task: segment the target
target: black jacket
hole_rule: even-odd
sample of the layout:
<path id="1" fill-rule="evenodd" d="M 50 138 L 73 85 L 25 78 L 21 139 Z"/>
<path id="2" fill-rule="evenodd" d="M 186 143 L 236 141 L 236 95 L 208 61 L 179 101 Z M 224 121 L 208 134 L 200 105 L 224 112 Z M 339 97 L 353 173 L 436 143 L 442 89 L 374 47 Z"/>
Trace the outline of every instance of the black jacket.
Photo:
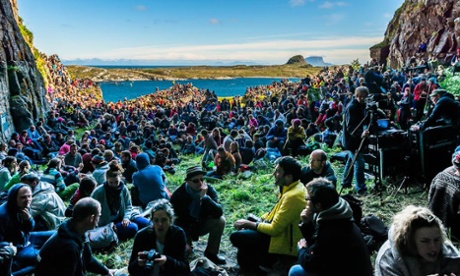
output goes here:
<path id="1" fill-rule="evenodd" d="M 185 257 L 186 239 L 184 231 L 179 226 L 171 225 L 169 229 L 165 240 L 163 253 L 168 259 L 160 271 L 160 275 L 190 275 L 190 269 L 189 264 Z M 135 238 L 128 268 L 129 274 L 135 276 L 150 275 L 152 271 L 138 265 L 138 252 L 147 251 L 152 249 L 156 249 L 156 235 L 153 226 L 149 226 L 138 232 Z"/>
<path id="2" fill-rule="evenodd" d="M 87 271 L 104 275 L 108 274 L 108 269 L 93 257 L 89 243 L 85 241 L 85 237 L 78 234 L 75 229 L 73 221 L 70 219 L 61 224 L 57 232 L 45 243 L 40 251 L 35 273 L 36 276 L 50 276 L 57 275 L 78 276 L 85 275 Z"/>
<path id="3" fill-rule="evenodd" d="M 354 152 L 358 149 L 361 142 L 361 136 L 364 130 L 364 125 L 369 124 L 366 121 L 358 127 L 361 121 L 365 118 L 366 114 L 366 106 L 359 103 L 355 98 L 347 107 L 345 111 L 343 126 L 343 137 L 342 144 L 345 149 Z M 353 134 L 353 132 L 356 128 L 356 130 Z"/>
<path id="4" fill-rule="evenodd" d="M 222 206 L 218 201 L 218 195 L 214 188 L 208 184 L 208 188 L 206 196 L 202 199 L 200 215 L 200 220 L 190 216 L 189 206 L 190 207 L 193 200 L 188 194 L 185 187 L 186 183 L 183 183 L 172 195 L 170 201 L 175 211 L 176 219 L 174 224 L 182 228 L 186 233 L 188 238 L 194 240 L 198 240 L 198 226 L 209 218 L 220 218 L 223 214 Z"/>
<path id="5" fill-rule="evenodd" d="M 444 123 L 451 124 L 456 126 L 460 118 L 460 107 L 459 103 L 454 99 L 453 95 L 449 93 L 445 93 L 445 94 L 441 96 L 437 103 L 435 105 L 430 115 L 425 122 L 421 127 L 422 130 L 428 127 L 438 125 L 437 121 L 443 118 Z"/>
<path id="6" fill-rule="evenodd" d="M 303 167 L 301 171 L 301 175 L 300 179 L 303 184 L 305 185 L 309 183 L 311 181 L 316 178 L 323 177 L 327 179 L 332 182 L 333 185 L 336 186 L 337 180 L 335 173 L 330 163 L 326 161 L 326 164 L 320 174 L 316 174 L 315 172 L 311 170 L 309 166 Z"/>
<path id="7" fill-rule="evenodd" d="M 311 223 L 301 225 L 301 230 L 303 235 L 307 242 L 308 247 L 300 249 L 298 255 L 298 260 L 304 270 L 310 273 L 315 273 L 320 276 L 342 275 L 367 276 L 373 275 L 372 266 L 366 244 L 360 231 L 352 219 L 352 213 L 351 209 L 346 201 L 339 197 L 339 202 L 331 208 L 320 213 L 315 217 L 315 221 Z"/>

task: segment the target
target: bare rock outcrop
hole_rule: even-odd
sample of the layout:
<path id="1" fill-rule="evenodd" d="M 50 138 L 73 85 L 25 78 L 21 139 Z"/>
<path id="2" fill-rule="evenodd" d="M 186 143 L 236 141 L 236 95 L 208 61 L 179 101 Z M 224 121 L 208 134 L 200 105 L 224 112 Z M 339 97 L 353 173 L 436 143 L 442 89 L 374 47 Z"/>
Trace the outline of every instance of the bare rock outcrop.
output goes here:
<path id="1" fill-rule="evenodd" d="M 388 61 L 388 65 L 397 68 L 403 66 L 409 58 L 416 55 L 419 45 L 423 42 L 427 43 L 426 55 L 434 55 L 441 61 L 448 61 L 455 52 L 456 48 L 460 47 L 460 1 L 456 0 L 406 0 L 402 5 L 395 13 L 393 18 L 388 25 L 384 38 L 382 42 L 370 48 L 371 56 L 381 63 Z"/>
<path id="2" fill-rule="evenodd" d="M 37 69 L 33 54 L 31 50 L 21 34 L 10 0 L 0 0 L 0 34 L 2 42 L 0 50 L 0 140 L 7 140 L 13 131 L 20 131 L 27 128 L 49 109 L 49 105 L 45 98 L 45 88 L 42 77 Z"/>

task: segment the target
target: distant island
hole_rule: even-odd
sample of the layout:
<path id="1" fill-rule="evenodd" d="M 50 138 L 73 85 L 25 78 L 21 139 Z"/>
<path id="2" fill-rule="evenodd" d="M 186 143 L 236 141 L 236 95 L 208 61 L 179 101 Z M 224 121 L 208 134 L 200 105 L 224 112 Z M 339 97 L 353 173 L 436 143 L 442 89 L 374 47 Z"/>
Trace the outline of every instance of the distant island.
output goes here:
<path id="1" fill-rule="evenodd" d="M 319 67 L 332 66 L 335 64 L 329 63 L 324 62 L 323 57 L 319 56 L 311 56 L 306 58 L 305 59 L 305 60 L 308 64 Z"/>

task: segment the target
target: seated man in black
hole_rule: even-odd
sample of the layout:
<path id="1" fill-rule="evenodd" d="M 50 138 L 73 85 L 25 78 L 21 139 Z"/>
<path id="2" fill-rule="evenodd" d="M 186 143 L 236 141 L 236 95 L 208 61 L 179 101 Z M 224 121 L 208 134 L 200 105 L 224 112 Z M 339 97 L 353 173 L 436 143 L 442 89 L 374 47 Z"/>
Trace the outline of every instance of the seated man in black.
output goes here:
<path id="1" fill-rule="evenodd" d="M 319 149 L 313 151 L 310 155 L 309 161 L 310 165 L 302 168 L 300 180 L 305 185 L 314 179 L 319 177 L 323 177 L 329 180 L 335 187 L 337 182 L 337 177 L 336 179 L 335 173 L 331 165 L 327 160 L 327 155 L 323 150 Z"/>
<path id="2" fill-rule="evenodd" d="M 187 251 L 191 252 L 191 247 L 192 241 L 196 241 L 199 237 L 209 233 L 208 242 L 204 255 L 213 262 L 219 265 L 227 263 L 225 258 L 219 256 L 220 244 L 226 221 L 223 215 L 222 207 L 218 200 L 218 196 L 216 190 L 210 185 L 205 182 L 203 178 L 206 172 L 202 170 L 201 166 L 194 166 L 187 169 L 185 181 L 180 187 L 176 189 L 172 195 L 170 200 L 176 215 L 176 219 L 174 224 L 180 227 L 185 231 L 188 240 Z"/>
<path id="3" fill-rule="evenodd" d="M 299 265 L 292 266 L 289 275 L 340 275 L 369 276 L 373 275 L 372 267 L 369 253 L 361 232 L 353 220 L 353 213 L 347 202 L 339 196 L 336 190 L 326 178 L 319 178 L 308 183 L 306 187 L 307 191 L 306 196 L 307 204 L 305 209 L 301 213 L 300 217 L 302 221 L 300 225 L 300 229 L 304 238 L 298 242 L 298 259 Z"/>

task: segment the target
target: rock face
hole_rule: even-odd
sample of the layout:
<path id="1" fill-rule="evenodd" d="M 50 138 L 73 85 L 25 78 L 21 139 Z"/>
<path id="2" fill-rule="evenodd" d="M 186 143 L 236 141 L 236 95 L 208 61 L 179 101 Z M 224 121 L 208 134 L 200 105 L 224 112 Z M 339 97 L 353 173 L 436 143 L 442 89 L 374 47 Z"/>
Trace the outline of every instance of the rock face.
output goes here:
<path id="1" fill-rule="evenodd" d="M 286 64 L 291 65 L 295 64 L 296 65 L 307 65 L 306 61 L 305 60 L 302 55 L 298 55 L 291 57 Z"/>
<path id="2" fill-rule="evenodd" d="M 20 131 L 27 128 L 32 124 L 49 109 L 48 103 L 45 98 L 45 88 L 42 77 L 38 70 L 31 50 L 25 41 L 20 32 L 10 0 L 0 0 L 0 13 L 1 17 L 0 26 L 0 33 L 2 40 L 2 44 L 0 50 L 0 140 L 7 141 L 13 131 Z"/>
<path id="3" fill-rule="evenodd" d="M 322 67 L 327 66 L 331 66 L 334 64 L 324 62 L 323 57 L 319 56 L 313 56 L 305 58 L 305 61 L 309 64 L 313 65 L 314 66 L 320 66 Z"/>
<path id="4" fill-rule="evenodd" d="M 427 45 L 426 55 L 434 55 L 441 61 L 449 61 L 452 56 L 455 52 L 456 48 L 460 47 L 460 1 L 456 0 L 406 0 L 396 12 L 393 18 L 390 22 L 385 33 L 384 41 L 370 48 L 372 57 L 384 64 L 388 57 L 388 64 L 394 68 L 402 67 L 409 58 L 416 55 L 419 45 L 424 41 Z"/>

